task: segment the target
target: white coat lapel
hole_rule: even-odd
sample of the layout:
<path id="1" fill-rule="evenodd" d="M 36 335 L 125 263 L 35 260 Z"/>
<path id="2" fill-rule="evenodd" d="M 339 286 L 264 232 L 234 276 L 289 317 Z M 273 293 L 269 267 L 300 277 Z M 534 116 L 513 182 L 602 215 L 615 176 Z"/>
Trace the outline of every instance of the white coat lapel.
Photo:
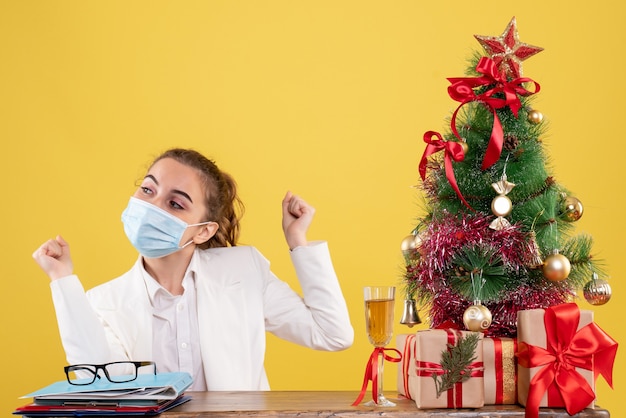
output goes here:
<path id="1" fill-rule="evenodd" d="M 197 281 L 197 302 L 202 356 L 208 390 L 247 390 L 253 386 L 251 379 L 251 345 L 246 322 L 247 313 L 246 300 L 240 280 L 219 280 L 224 278 L 223 272 L 215 271 L 215 278 L 210 271 L 208 277 L 203 277 Z M 232 275 L 226 275 L 231 279 Z"/>

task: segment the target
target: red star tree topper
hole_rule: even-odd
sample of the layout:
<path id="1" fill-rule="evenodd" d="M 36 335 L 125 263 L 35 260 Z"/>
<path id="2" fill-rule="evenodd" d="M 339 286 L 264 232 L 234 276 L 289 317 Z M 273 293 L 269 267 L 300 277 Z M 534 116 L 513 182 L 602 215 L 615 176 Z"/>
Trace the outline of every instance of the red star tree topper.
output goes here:
<path id="1" fill-rule="evenodd" d="M 522 69 L 521 62 L 543 50 L 543 48 L 527 44 L 519 41 L 515 17 L 513 17 L 502 34 L 498 37 L 474 35 L 474 36 L 493 60 L 501 71 L 502 71 L 509 77 L 516 79 L 522 75 Z"/>

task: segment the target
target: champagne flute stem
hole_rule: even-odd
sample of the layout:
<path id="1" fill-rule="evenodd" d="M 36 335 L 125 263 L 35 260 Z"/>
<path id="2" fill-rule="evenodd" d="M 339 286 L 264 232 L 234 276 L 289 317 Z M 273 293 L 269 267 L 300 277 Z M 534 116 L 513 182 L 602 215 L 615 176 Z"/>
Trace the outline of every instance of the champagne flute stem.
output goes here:
<path id="1" fill-rule="evenodd" d="M 393 402 L 392 402 L 385 397 L 383 393 L 383 369 L 384 365 L 385 357 L 383 350 L 378 351 L 377 374 L 377 385 L 376 387 L 377 391 L 377 395 L 375 401 L 371 401 L 377 406 L 388 407 L 393 407 L 397 405 Z"/>
<path id="2" fill-rule="evenodd" d="M 384 355 L 383 351 L 378 352 L 377 373 L 377 389 L 378 395 L 376 401 L 379 404 L 384 404 L 386 400 L 383 394 L 383 381 L 384 359 Z"/>

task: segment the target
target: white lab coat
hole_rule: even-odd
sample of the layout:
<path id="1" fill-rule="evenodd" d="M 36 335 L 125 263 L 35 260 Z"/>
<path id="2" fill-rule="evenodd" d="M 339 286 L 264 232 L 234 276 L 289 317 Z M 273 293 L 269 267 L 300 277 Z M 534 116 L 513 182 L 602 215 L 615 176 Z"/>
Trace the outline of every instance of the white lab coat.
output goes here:
<path id="1" fill-rule="evenodd" d="M 269 263 L 254 247 L 240 246 L 202 250 L 196 249 L 189 267 L 196 272 L 197 301 L 201 353 L 208 390 L 270 390 L 263 363 L 266 343 L 265 332 L 269 331 L 281 338 L 315 349 L 333 351 L 345 349 L 352 345 L 353 332 L 347 308 L 325 242 L 318 242 L 291 251 L 291 257 L 305 298 L 302 298 L 270 271 Z M 152 308 L 142 275 L 141 256 L 131 270 L 118 278 L 98 286 L 85 293 L 79 279 L 74 275 L 51 282 L 52 295 L 63 345 L 69 364 L 89 363 L 96 364 L 122 360 L 152 360 Z"/>

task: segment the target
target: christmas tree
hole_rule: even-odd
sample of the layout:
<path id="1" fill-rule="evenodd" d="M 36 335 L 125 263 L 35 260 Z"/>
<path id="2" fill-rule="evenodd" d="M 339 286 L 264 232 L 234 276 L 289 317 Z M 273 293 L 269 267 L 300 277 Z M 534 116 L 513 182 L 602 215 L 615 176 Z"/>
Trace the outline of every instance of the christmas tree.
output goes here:
<path id="1" fill-rule="evenodd" d="M 581 288 L 590 304 L 603 304 L 610 298 L 610 291 L 601 262 L 592 256 L 592 237 L 574 232 L 574 222 L 582 216 L 583 204 L 550 172 L 542 139 L 547 127 L 542 114 L 530 105 L 540 90 L 540 84 L 522 75 L 522 61 L 543 50 L 519 41 L 514 17 L 500 37 L 475 36 L 487 54 L 475 53 L 464 78 L 449 78 L 448 95 L 459 103 L 450 119 L 450 130 L 442 134 L 430 130 L 424 134 L 425 149 L 419 167 L 426 214 L 418 219 L 414 231 L 401 242 L 406 264 L 404 283 L 407 300 L 415 298 L 420 305 L 427 308 L 431 328 L 450 326 L 485 332 L 487 336 L 515 336 L 517 310 L 545 308 L 573 300 Z"/>

